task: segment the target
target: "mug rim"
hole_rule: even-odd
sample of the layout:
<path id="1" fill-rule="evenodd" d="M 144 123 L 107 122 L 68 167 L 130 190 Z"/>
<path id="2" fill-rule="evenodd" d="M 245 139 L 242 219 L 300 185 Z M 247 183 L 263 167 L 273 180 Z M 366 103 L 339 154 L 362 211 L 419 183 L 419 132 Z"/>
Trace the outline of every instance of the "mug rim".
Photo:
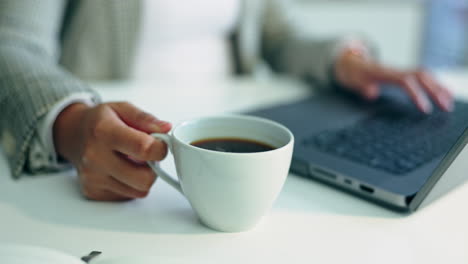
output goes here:
<path id="1" fill-rule="evenodd" d="M 239 114 L 222 114 L 220 115 L 213 115 L 202 117 L 195 118 L 187 120 L 175 126 L 171 132 L 171 136 L 180 143 L 186 147 L 200 151 L 210 153 L 215 153 L 221 155 L 243 155 L 241 156 L 250 155 L 257 155 L 260 153 L 269 153 L 274 151 L 281 150 L 285 148 L 294 143 L 294 136 L 292 132 L 285 126 L 275 121 L 265 118 L 255 116 Z M 206 149 L 194 146 L 189 143 L 183 141 L 179 139 L 176 135 L 177 130 L 183 127 L 193 123 L 208 119 L 216 119 L 219 118 L 239 118 L 241 119 L 267 123 L 285 131 L 286 131 L 289 137 L 288 142 L 282 146 L 271 150 L 256 152 L 241 153 L 237 152 L 225 152 Z"/>

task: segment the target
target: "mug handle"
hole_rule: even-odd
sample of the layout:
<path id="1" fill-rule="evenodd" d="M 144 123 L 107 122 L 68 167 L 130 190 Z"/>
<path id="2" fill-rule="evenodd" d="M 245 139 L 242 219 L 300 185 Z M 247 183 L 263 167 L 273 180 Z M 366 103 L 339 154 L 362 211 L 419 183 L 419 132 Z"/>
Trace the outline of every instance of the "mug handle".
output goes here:
<path id="1" fill-rule="evenodd" d="M 152 170 L 161 178 L 166 182 L 173 187 L 183 195 L 183 192 L 179 181 L 177 180 L 165 171 L 160 167 L 159 162 L 153 161 L 147 161 L 147 163 Z M 150 135 L 155 138 L 161 140 L 166 143 L 169 149 L 172 153 L 172 146 L 171 142 L 172 142 L 171 136 L 170 136 L 166 134 L 154 133 Z"/>

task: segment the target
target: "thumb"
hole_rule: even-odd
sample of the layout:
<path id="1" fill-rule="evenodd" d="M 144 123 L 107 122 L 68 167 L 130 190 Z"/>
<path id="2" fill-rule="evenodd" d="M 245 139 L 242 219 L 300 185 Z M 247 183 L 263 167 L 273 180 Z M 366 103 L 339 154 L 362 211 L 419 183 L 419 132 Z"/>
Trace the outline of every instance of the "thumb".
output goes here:
<path id="1" fill-rule="evenodd" d="M 161 120 L 148 113 L 143 111 L 132 104 L 125 102 L 118 102 L 114 103 L 109 104 L 123 122 L 127 125 L 138 130 L 148 133 L 166 133 L 171 130 L 172 126 L 169 122 Z"/>

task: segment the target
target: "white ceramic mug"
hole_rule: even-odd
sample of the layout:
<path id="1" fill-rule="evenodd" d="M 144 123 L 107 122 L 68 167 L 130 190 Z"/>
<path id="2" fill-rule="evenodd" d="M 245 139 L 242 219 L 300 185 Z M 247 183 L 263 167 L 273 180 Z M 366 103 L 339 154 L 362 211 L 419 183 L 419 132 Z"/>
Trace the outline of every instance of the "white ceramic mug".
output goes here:
<path id="1" fill-rule="evenodd" d="M 182 123 L 174 128 L 171 134 L 152 134 L 152 136 L 165 142 L 174 156 L 178 180 L 164 171 L 157 162 L 148 162 L 149 166 L 154 170 L 159 177 L 171 185 L 186 197 L 202 222 L 207 226 L 213 229 L 226 232 L 236 232 L 248 230 L 257 224 L 260 219 L 271 207 L 281 190 L 287 176 L 291 161 L 294 142 L 293 134 L 284 126 L 269 120 L 256 117 L 240 115 L 228 115 L 224 116 L 200 118 Z M 248 139 L 268 144 L 275 148 L 269 151 L 249 153 L 234 153 L 209 150 L 191 145 L 194 141 L 215 138 L 229 138 Z"/>

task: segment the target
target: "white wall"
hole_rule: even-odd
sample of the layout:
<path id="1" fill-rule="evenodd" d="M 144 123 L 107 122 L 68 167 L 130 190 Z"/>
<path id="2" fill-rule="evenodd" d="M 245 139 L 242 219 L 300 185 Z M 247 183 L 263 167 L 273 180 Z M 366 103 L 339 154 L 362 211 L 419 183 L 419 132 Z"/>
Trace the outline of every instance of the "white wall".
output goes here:
<path id="1" fill-rule="evenodd" d="M 320 36 L 333 36 L 352 33 L 364 34 L 368 38 L 375 42 L 379 49 L 380 60 L 393 66 L 405 67 L 416 66 L 419 61 L 422 32 L 423 18 L 423 5 L 418 1 L 413 1 L 353 0 L 332 1 L 294 0 L 293 11 L 295 23 L 308 33 Z"/>

